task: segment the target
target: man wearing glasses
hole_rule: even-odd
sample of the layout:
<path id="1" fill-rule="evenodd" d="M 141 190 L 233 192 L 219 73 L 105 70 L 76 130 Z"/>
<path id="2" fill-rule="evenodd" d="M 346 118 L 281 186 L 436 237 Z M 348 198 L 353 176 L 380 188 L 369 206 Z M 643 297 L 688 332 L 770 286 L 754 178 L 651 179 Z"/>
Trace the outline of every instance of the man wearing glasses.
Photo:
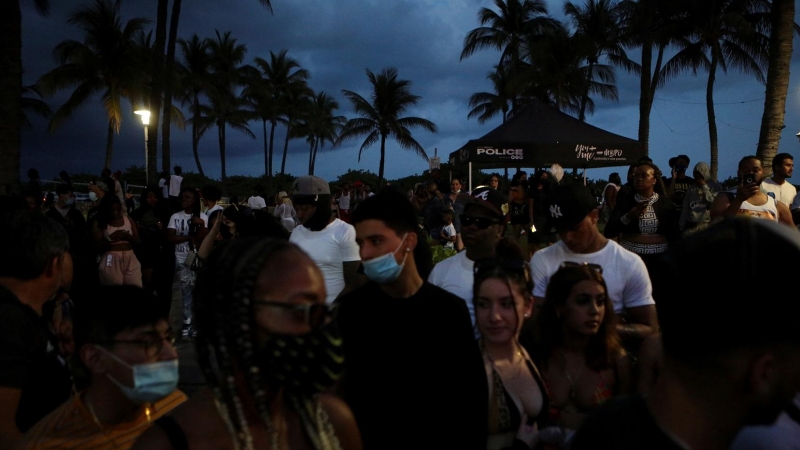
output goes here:
<path id="1" fill-rule="evenodd" d="M 565 263 L 587 264 L 602 271 L 615 312 L 621 320 L 617 327 L 624 341 L 635 343 L 659 330 L 655 302 L 652 297 L 652 286 L 646 267 L 639 256 L 623 248 L 619 244 L 604 237 L 597 228 L 599 213 L 596 200 L 587 188 L 578 184 L 559 185 L 545 201 L 549 217 L 548 225 L 554 227 L 560 239 L 557 243 L 534 253 L 530 263 L 533 274 L 535 304 L 541 306 L 545 300 L 545 294 L 550 277 Z"/>
<path id="2" fill-rule="evenodd" d="M 466 303 L 474 326 L 475 320 L 473 301 L 473 271 L 474 261 L 484 258 L 489 258 L 495 256 L 495 248 L 504 231 L 504 219 L 508 211 L 508 204 L 506 199 L 500 192 L 489 187 L 479 187 L 473 191 L 467 200 L 463 213 L 460 217 L 461 225 L 461 237 L 465 247 L 465 251 L 438 263 L 433 269 L 428 278 L 428 282 L 462 298 Z"/>
<path id="3" fill-rule="evenodd" d="M 134 286 L 104 286 L 96 289 L 91 296 L 84 299 L 74 313 L 74 332 L 78 354 L 90 377 L 89 386 L 45 417 L 26 433 L 19 448 L 27 449 L 70 448 L 127 448 L 156 420 L 186 400 L 186 395 L 176 389 L 178 382 L 178 357 L 174 342 L 175 338 L 157 298 Z"/>

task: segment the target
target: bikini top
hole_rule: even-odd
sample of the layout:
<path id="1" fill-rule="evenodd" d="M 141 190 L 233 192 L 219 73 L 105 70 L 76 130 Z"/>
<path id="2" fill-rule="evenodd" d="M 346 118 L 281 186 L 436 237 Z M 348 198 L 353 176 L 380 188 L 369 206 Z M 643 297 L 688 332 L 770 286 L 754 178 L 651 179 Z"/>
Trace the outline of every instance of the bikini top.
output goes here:
<path id="1" fill-rule="evenodd" d="M 596 386 L 590 407 L 580 408 L 576 408 L 578 413 L 587 413 L 593 410 L 607 400 L 613 399 L 615 383 L 608 380 L 604 379 L 602 370 L 600 373 L 600 378 Z M 551 403 L 549 407 L 549 417 L 550 423 L 558 423 L 561 418 L 561 414 L 565 406 L 557 406 Z M 545 383 L 547 390 L 548 397 L 553 397 L 548 386 L 547 388 L 547 383 Z"/>
<path id="2" fill-rule="evenodd" d="M 512 396 L 505 388 L 502 379 L 493 364 L 492 367 L 492 372 L 493 394 L 489 404 L 491 418 L 493 412 L 496 413 L 498 418 L 496 426 L 492 426 L 491 421 L 488 432 L 490 435 L 511 432 L 516 433 L 521 423 L 522 414 Z M 549 407 L 549 396 L 544 382 L 539 372 L 529 358 L 525 358 L 526 367 L 531 374 L 538 385 L 543 398 L 543 402 L 541 410 L 535 419 L 538 428 L 542 429 L 547 423 Z"/>

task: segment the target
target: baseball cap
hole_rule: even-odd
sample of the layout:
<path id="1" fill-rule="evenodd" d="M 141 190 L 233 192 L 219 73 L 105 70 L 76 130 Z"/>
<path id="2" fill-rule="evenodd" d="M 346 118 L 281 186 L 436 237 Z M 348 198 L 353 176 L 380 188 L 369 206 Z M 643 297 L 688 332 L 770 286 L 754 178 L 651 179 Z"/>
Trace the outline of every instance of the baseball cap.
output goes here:
<path id="1" fill-rule="evenodd" d="M 546 198 L 546 204 L 548 215 L 548 225 L 556 230 L 557 233 L 563 232 L 572 229 L 582 221 L 592 210 L 596 209 L 598 205 L 597 201 L 586 187 L 580 184 L 574 183 L 557 186 L 550 195 Z"/>
<path id="2" fill-rule="evenodd" d="M 501 218 L 505 217 L 509 209 L 507 199 L 498 191 L 489 187 L 479 187 L 472 192 L 469 196 L 469 198 L 464 200 L 465 205 L 473 204 L 482 206 L 483 207 Z"/>
<path id="3" fill-rule="evenodd" d="M 672 168 L 677 164 L 678 159 L 683 159 L 687 162 L 687 166 L 690 161 L 690 158 L 686 155 L 681 154 L 675 157 L 669 159 L 668 163 L 671 169 Z"/>
<path id="4" fill-rule="evenodd" d="M 293 196 L 307 196 L 326 195 L 330 195 L 330 188 L 327 182 L 323 179 L 312 175 L 298 177 L 293 184 Z"/>

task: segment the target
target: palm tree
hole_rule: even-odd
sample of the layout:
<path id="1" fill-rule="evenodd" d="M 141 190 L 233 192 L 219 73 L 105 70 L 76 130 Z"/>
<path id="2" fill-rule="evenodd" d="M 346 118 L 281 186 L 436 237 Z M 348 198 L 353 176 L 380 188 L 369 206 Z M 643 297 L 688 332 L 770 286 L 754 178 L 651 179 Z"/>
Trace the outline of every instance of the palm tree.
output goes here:
<path id="1" fill-rule="evenodd" d="M 20 0 L 2 0 L 0 4 L 0 27 L 3 31 L 0 35 L 0 98 L 0 158 L 3 162 L 0 166 L 0 184 L 3 188 L 3 193 L 7 188 L 15 189 L 19 185 L 20 159 L 20 131 L 22 116 L 21 112 L 23 95 L 22 72 L 22 20 Z M 49 0 L 35 0 L 34 4 L 39 14 L 45 16 L 49 15 Z"/>
<path id="2" fill-rule="evenodd" d="M 34 86 L 23 86 L 23 95 L 21 99 L 21 116 L 20 121 L 22 126 L 26 128 L 31 128 L 31 123 L 25 112 L 29 112 L 45 118 L 53 114 L 48 104 L 41 99 L 32 97 L 31 94 L 35 94 L 41 98 L 41 95 L 37 86 L 33 85 Z"/>
<path id="3" fill-rule="evenodd" d="M 282 104 L 282 110 L 287 130 L 285 139 L 280 172 L 282 177 L 285 173 L 285 168 L 288 151 L 288 145 L 289 141 L 292 136 L 292 128 L 297 125 L 302 108 L 302 100 L 314 95 L 313 91 L 304 82 L 293 85 L 286 93 L 285 101 Z"/>
<path id="4" fill-rule="evenodd" d="M 428 157 L 421 145 L 413 138 L 410 129 L 418 127 L 433 132 L 437 131 L 436 125 L 429 120 L 417 117 L 401 117 L 409 107 L 416 105 L 421 97 L 411 94 L 410 88 L 411 81 L 398 79 L 397 68 L 386 68 L 377 75 L 368 70 L 366 72 L 372 87 L 371 102 L 354 92 L 346 90 L 341 91 L 355 107 L 355 113 L 362 117 L 347 120 L 334 145 L 339 145 L 347 139 L 367 136 L 359 150 L 359 162 L 362 152 L 376 142 L 380 141 L 381 153 L 379 169 L 379 180 L 384 181 L 386 138 L 393 137 L 403 148 L 412 150 L 427 161 Z"/>
<path id="5" fill-rule="evenodd" d="M 768 36 L 760 30 L 768 30 L 769 6 L 765 1 L 739 0 L 732 0 L 725 2 L 689 2 L 687 19 L 689 26 L 689 37 L 681 40 L 681 48 L 664 67 L 664 78 L 668 79 L 689 69 L 696 74 L 699 68 L 706 69 L 708 73 L 706 96 L 710 144 L 710 174 L 712 179 L 716 179 L 718 167 L 718 139 L 713 98 L 713 93 L 717 69 L 727 72 L 729 66 L 734 67 L 745 73 L 753 74 L 759 82 L 765 83 L 763 69 L 767 63 Z"/>
<path id="6" fill-rule="evenodd" d="M 334 142 L 347 119 L 343 116 L 337 116 L 333 113 L 339 107 L 338 103 L 324 92 L 320 92 L 311 97 L 307 97 L 301 102 L 299 115 L 301 118 L 298 124 L 293 130 L 293 137 L 305 137 L 310 146 L 308 174 L 313 175 L 314 173 L 317 152 L 320 147 L 324 147 L 325 142 Z"/>
<path id="7" fill-rule="evenodd" d="M 471 95 L 469 102 L 469 107 L 472 108 L 468 114 L 468 120 L 477 116 L 479 124 L 483 124 L 498 114 L 502 114 L 502 123 L 506 122 L 511 102 L 512 92 L 511 94 L 509 75 L 502 65 L 496 65 L 493 72 L 490 72 L 487 77 L 492 83 L 494 92 L 480 92 Z"/>
<path id="8" fill-rule="evenodd" d="M 198 151 L 199 140 L 202 136 L 200 124 L 201 112 L 200 96 L 209 86 L 210 58 L 208 51 L 208 40 L 202 40 L 195 34 L 188 41 L 182 39 L 178 42 L 181 52 L 183 63 L 178 65 L 179 95 L 182 104 L 190 104 L 192 131 L 192 150 L 199 173 L 204 174 Z"/>
<path id="9" fill-rule="evenodd" d="M 119 13 L 120 1 L 96 0 L 93 6 L 81 8 L 69 17 L 68 22 L 82 28 L 85 34 L 84 42 L 66 40 L 56 46 L 54 53 L 61 65 L 41 77 L 37 83 L 45 95 L 51 95 L 62 89 L 76 86 L 69 99 L 56 110 L 50 123 L 50 132 L 58 128 L 73 112 L 96 94 L 102 92 L 101 96 L 108 118 L 107 146 L 104 167 L 110 167 L 113 153 L 113 134 L 118 133 L 122 119 L 122 98 L 135 98 L 141 90 L 141 75 L 134 56 L 136 52 L 135 37 L 149 21 L 143 18 L 130 19 L 123 27 Z"/>
<path id="10" fill-rule="evenodd" d="M 577 6 L 571 2 L 567 2 L 564 7 L 565 15 L 570 18 L 575 29 L 573 38 L 577 40 L 579 51 L 585 54 L 587 65 L 585 69 L 589 80 L 596 80 L 600 74 L 595 72 L 595 68 L 604 57 L 614 66 L 622 67 L 628 71 L 638 73 L 641 67 L 629 59 L 624 49 L 625 39 L 622 28 L 622 9 L 616 0 L 587 0 L 583 6 Z M 587 103 L 589 103 L 588 90 L 581 99 L 579 116 L 579 120 L 585 121 Z"/>
<path id="11" fill-rule="evenodd" d="M 785 106 L 789 81 L 789 70 L 793 48 L 793 32 L 798 31 L 798 27 L 793 21 L 795 14 L 795 0 L 773 0 L 771 13 L 771 30 L 769 46 L 769 63 L 766 80 L 766 94 L 760 132 L 757 154 L 763 161 L 765 170 L 771 171 L 772 161 L 777 152 L 782 130 L 784 126 Z"/>
<path id="12" fill-rule="evenodd" d="M 558 26 L 558 22 L 548 16 L 545 3 L 541 0 L 493 0 L 498 11 L 487 8 L 481 8 L 478 13 L 478 18 L 482 26 L 472 30 L 466 35 L 460 59 L 466 58 L 472 55 L 475 51 L 483 49 L 494 49 L 502 52 L 499 64 L 508 65 L 507 70 L 510 76 L 514 76 L 519 66 L 522 47 L 525 40 L 531 36 L 540 35 Z M 516 98 L 512 98 L 512 105 L 516 105 Z"/>
<path id="13" fill-rule="evenodd" d="M 226 166 L 226 127 L 228 126 L 249 136 L 256 138 L 246 124 L 255 117 L 251 111 L 247 109 L 248 101 L 236 93 L 253 68 L 241 65 L 247 50 L 245 45 L 237 44 L 237 40 L 231 37 L 229 31 L 221 35 L 217 30 L 215 39 L 208 40 L 208 45 L 210 64 L 212 71 L 206 93 L 211 105 L 201 106 L 201 135 L 212 125 L 217 126 L 221 161 L 221 176 L 223 184 L 227 181 Z"/>
<path id="14" fill-rule="evenodd" d="M 274 135 L 277 123 L 286 123 L 290 127 L 289 116 L 291 112 L 293 97 L 299 97 L 308 90 L 306 81 L 310 76 L 309 72 L 301 67 L 297 61 L 287 56 L 287 50 L 282 50 L 277 55 L 271 51 L 269 61 L 259 57 L 254 59 L 255 66 L 261 71 L 261 76 L 251 94 L 257 104 L 256 108 L 266 131 L 266 121 L 271 122 L 269 149 L 267 147 L 265 130 L 265 171 L 269 181 L 273 175 Z M 280 174 L 284 174 L 285 167 L 286 149 L 285 147 Z M 291 130 L 286 129 L 287 145 Z"/>

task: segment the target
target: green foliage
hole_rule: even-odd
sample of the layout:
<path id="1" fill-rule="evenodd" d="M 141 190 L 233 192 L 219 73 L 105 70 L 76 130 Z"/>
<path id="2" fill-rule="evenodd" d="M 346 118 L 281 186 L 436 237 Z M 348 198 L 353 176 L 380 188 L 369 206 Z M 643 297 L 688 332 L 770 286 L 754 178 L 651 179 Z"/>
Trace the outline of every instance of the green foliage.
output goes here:
<path id="1" fill-rule="evenodd" d="M 453 256 L 457 254 L 456 249 L 446 248 L 440 245 L 436 245 L 431 247 L 432 257 L 434 265 L 444 260 Z M 429 236 L 428 239 L 430 245 L 431 239 Z"/>

